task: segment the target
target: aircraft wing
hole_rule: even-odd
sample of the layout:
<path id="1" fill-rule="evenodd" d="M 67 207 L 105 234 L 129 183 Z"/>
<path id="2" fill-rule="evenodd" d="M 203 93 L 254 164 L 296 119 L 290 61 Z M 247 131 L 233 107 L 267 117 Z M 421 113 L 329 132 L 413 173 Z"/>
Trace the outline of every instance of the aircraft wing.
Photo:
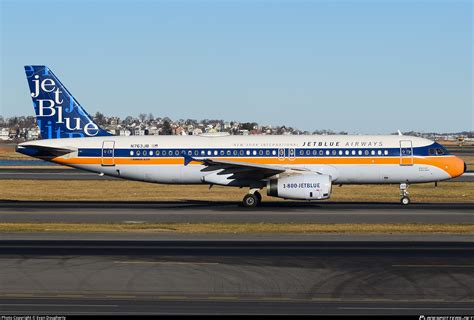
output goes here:
<path id="1" fill-rule="evenodd" d="M 228 179 L 244 179 L 261 180 L 273 176 L 273 175 L 287 171 L 287 168 L 281 166 L 258 164 L 252 163 L 221 160 L 207 158 L 201 159 L 197 159 L 187 155 L 183 154 L 185 166 L 194 161 L 201 163 L 207 167 L 201 171 L 212 171 L 221 170 L 217 175 L 225 175 L 232 174 Z"/>

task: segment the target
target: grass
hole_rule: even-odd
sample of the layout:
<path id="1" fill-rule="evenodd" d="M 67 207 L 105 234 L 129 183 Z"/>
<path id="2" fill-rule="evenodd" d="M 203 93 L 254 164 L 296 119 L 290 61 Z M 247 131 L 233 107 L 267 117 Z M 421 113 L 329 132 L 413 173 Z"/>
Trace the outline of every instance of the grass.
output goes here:
<path id="1" fill-rule="evenodd" d="M 238 224 L 230 223 L 206 223 L 184 224 L 180 223 L 160 224 L 99 224 L 77 223 L 0 223 L 0 232 L 152 232 L 156 233 L 161 232 L 186 233 L 443 233 L 474 234 L 474 224 L 360 224 L 299 224 L 283 223 L 279 224 L 269 223 Z"/>
<path id="2" fill-rule="evenodd" d="M 0 160 L 34 160 L 34 158 L 18 153 L 15 150 L 15 145 L 13 144 L 0 144 Z"/>
<path id="3" fill-rule="evenodd" d="M 0 200 L 73 201 L 184 201 L 188 200 L 207 201 L 231 201 L 240 202 L 247 191 L 246 187 L 242 189 L 231 187 L 214 186 L 211 190 L 207 185 L 164 185 L 122 180 L 99 180 L 95 181 L 79 180 L 0 180 Z M 435 188 L 433 183 L 409 186 L 410 196 L 413 202 L 474 202 L 474 183 L 466 182 L 441 182 Z M 330 201 L 379 202 L 399 202 L 399 190 L 398 185 L 345 185 L 341 187 L 333 186 L 333 191 Z M 263 201 L 287 201 L 278 198 L 267 197 L 262 189 Z"/>

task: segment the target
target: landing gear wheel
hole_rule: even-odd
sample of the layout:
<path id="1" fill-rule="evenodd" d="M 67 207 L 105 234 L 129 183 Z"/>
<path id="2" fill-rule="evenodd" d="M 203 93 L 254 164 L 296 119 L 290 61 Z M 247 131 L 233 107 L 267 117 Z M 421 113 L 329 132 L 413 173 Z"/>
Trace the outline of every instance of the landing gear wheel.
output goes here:
<path id="1" fill-rule="evenodd" d="M 254 195 L 257 197 L 258 201 L 258 204 L 260 204 L 262 200 L 262 198 L 261 194 L 257 191 L 255 193 L 254 191 Z"/>
<path id="2" fill-rule="evenodd" d="M 406 205 L 410 204 L 410 200 L 409 197 L 405 197 L 407 196 L 401 198 L 401 203 L 402 205 Z"/>
<path id="3" fill-rule="evenodd" d="M 410 204 L 409 194 L 407 188 L 408 190 L 408 184 L 406 183 L 401 183 L 400 186 L 400 191 L 401 201 L 400 199 L 401 204 L 406 206 L 406 205 Z"/>
<path id="4" fill-rule="evenodd" d="M 259 201 L 258 197 L 254 194 L 247 194 L 243 199 L 243 206 L 247 208 L 253 208 L 257 206 L 259 202 Z"/>

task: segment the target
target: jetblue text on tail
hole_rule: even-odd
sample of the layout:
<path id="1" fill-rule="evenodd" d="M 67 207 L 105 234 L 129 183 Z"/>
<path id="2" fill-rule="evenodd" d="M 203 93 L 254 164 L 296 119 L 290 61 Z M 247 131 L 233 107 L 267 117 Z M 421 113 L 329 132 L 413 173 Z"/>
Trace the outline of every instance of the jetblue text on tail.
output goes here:
<path id="1" fill-rule="evenodd" d="M 37 118 L 37 123 L 40 128 L 42 139 L 50 139 L 80 137 L 105 136 L 111 135 L 99 127 L 93 120 L 91 116 L 87 113 L 48 67 L 44 66 L 31 66 L 25 66 L 25 70 L 30 89 Z"/>

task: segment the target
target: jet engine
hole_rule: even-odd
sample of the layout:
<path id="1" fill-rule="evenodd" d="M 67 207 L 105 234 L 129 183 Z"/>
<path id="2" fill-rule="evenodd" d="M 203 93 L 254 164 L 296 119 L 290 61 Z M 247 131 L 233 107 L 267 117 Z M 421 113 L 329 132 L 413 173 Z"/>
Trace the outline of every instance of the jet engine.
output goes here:
<path id="1" fill-rule="evenodd" d="M 306 173 L 302 174 L 298 174 L 280 177 L 276 179 L 270 179 L 267 183 L 267 195 L 277 197 L 288 199 L 303 200 L 317 200 L 328 199 L 331 193 L 332 183 L 330 176 L 316 173 Z"/>

